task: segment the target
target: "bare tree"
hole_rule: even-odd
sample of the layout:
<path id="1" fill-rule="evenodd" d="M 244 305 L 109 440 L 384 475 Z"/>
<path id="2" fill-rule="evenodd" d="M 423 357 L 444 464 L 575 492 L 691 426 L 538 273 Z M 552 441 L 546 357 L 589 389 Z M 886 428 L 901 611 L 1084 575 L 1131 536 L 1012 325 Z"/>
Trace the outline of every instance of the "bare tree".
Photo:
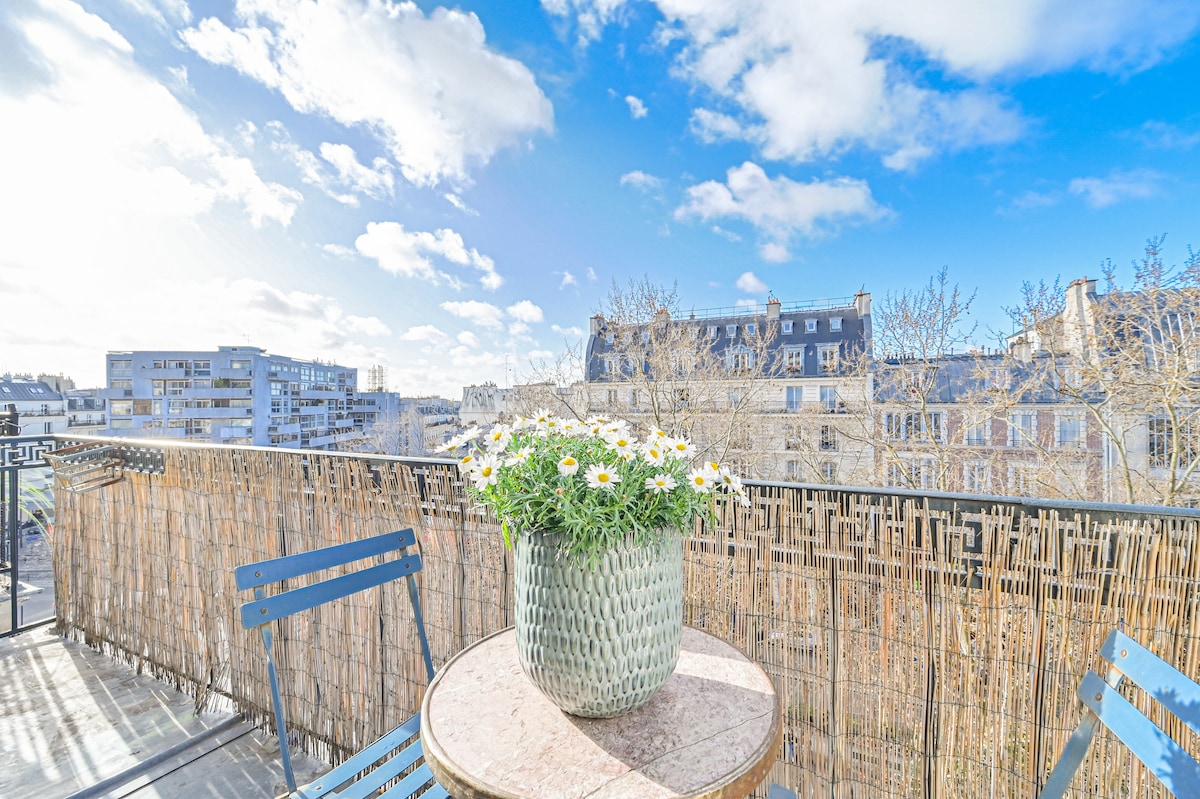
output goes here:
<path id="1" fill-rule="evenodd" d="M 1200 502 L 1200 370 L 1200 337 L 1196 328 L 1196 314 L 1200 304 L 1200 257 L 1190 249 L 1182 267 L 1168 266 L 1163 257 L 1164 236 L 1148 239 L 1142 259 L 1133 262 L 1133 281 L 1127 289 L 1119 284 L 1111 260 L 1102 265 L 1107 291 L 1097 294 L 1094 280 L 1074 280 L 1058 303 L 1044 286 L 1025 286 L 1023 305 L 1009 312 L 1023 327 L 1010 350 L 1035 380 L 1084 413 L 1089 424 L 1102 434 L 1105 451 L 1105 500 L 1174 505 Z"/>

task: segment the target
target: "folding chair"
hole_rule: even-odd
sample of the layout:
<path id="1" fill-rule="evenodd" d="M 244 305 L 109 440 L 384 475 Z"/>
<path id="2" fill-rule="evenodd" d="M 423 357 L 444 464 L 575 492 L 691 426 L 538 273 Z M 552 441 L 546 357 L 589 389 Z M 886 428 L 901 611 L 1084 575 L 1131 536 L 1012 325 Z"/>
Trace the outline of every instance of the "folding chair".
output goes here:
<path id="1" fill-rule="evenodd" d="M 236 569 L 236 582 L 239 590 L 254 589 L 255 599 L 241 605 L 242 626 L 259 629 L 267 654 L 268 670 L 280 749 L 290 797 L 297 799 L 385 797 L 395 799 L 420 796 L 429 799 L 445 799 L 449 793 L 436 782 L 424 760 L 419 734 L 419 713 L 318 779 L 297 788 L 293 771 L 276 665 L 272 653 L 272 622 L 402 577 L 406 580 L 428 678 L 434 673 L 413 574 L 421 569 L 420 555 L 406 550 L 415 544 L 415 535 L 410 529 L 246 565 Z M 377 565 L 363 564 L 355 571 L 267 596 L 264 586 L 394 552 L 399 556 Z M 379 794 L 381 787 L 403 775 L 403 779 Z"/>
<path id="2" fill-rule="evenodd" d="M 1194 732 L 1200 735 L 1200 686 L 1120 631 L 1113 631 L 1101 648 L 1102 657 L 1111 664 L 1106 681 L 1092 671 L 1085 676 L 1077 693 L 1085 705 L 1084 717 L 1068 741 L 1040 796 L 1044 799 L 1062 797 L 1081 763 L 1098 727 L 1104 724 L 1153 773 L 1174 796 L 1189 799 L 1200 799 L 1200 764 L 1174 740 L 1148 719 L 1116 690 L 1126 677 L 1155 699 Z"/>

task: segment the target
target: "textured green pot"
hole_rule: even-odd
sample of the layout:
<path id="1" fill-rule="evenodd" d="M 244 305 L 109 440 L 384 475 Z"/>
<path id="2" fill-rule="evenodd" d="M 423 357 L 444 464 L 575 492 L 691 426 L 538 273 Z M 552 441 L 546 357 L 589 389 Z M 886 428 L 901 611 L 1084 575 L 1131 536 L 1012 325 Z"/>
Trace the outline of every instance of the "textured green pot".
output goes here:
<path id="1" fill-rule="evenodd" d="M 682 629 L 682 540 L 678 533 L 670 533 L 660 547 L 642 547 L 625 544 L 604 556 L 594 570 L 559 554 L 554 533 L 521 533 L 515 543 L 515 607 L 517 646 L 521 665 L 532 682 L 563 711 L 578 716 L 605 718 L 625 714 L 648 702 L 674 670 L 678 658 Z"/>

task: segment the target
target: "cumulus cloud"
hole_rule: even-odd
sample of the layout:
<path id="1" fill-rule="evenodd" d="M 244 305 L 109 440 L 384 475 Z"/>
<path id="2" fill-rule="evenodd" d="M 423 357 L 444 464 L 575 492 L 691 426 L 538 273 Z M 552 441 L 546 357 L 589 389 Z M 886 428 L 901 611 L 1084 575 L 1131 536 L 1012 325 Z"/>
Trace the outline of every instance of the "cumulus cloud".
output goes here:
<path id="1" fill-rule="evenodd" d="M 351 331 L 369 336 L 387 336 L 391 334 L 391 330 L 386 324 L 376 317 L 363 317 L 355 315 L 346 315 L 347 328 Z"/>
<path id="2" fill-rule="evenodd" d="M 355 191 L 379 200 L 392 195 L 394 186 L 391 164 L 383 157 L 374 158 L 370 167 L 360 163 L 354 150 L 347 144 L 321 143 L 319 150 L 321 157 L 333 166 L 337 172 L 337 181 Z"/>
<path id="3" fill-rule="evenodd" d="M 624 186 L 628 185 L 640 190 L 647 191 L 661 188 L 662 182 L 660 178 L 648 174 L 640 170 L 635 170 L 621 175 L 619 181 L 620 185 Z"/>
<path id="4" fill-rule="evenodd" d="M 575 326 L 563 327 L 556 324 L 551 325 L 551 330 L 567 338 L 578 338 L 583 336 L 584 332 L 581 327 Z"/>
<path id="5" fill-rule="evenodd" d="M 643 118 L 647 115 L 648 111 L 642 100 L 637 97 L 632 95 L 625 96 L 625 101 L 629 108 L 630 112 L 632 118 L 637 119 Z"/>
<path id="6" fill-rule="evenodd" d="M 435 256 L 455 264 L 472 267 L 483 274 L 478 280 L 485 289 L 495 290 L 503 284 L 503 278 L 496 272 L 493 260 L 473 248 L 467 249 L 460 234 L 447 228 L 432 232 L 422 231 L 408 231 L 398 222 L 373 222 L 367 224 L 367 231 L 356 239 L 355 246 L 359 253 L 375 260 L 384 270 L 403 277 L 420 279 L 436 285 L 445 283 L 455 287 L 461 287 L 461 279 L 434 266 L 429 256 Z"/>
<path id="7" fill-rule="evenodd" d="M 543 312 L 541 308 L 529 300 L 522 300 L 507 307 L 506 312 L 511 318 L 528 323 L 539 323 L 543 321 Z"/>
<path id="8" fill-rule="evenodd" d="M 577 281 L 573 274 L 567 270 L 562 273 L 562 278 L 558 287 L 561 289 L 571 285 L 576 285 Z"/>
<path id="9" fill-rule="evenodd" d="M 814 237 L 837 225 L 870 222 L 887 216 L 890 212 L 875 202 L 867 183 L 845 177 L 799 183 L 785 177 L 769 178 L 761 167 L 751 161 L 728 170 L 726 182 L 708 181 L 688 188 L 686 202 L 675 210 L 676 219 L 695 217 L 705 220 L 721 218 L 741 218 L 753 224 L 765 240 L 760 247 L 760 256 L 767 261 L 782 261 L 789 259 L 788 243 L 794 235 Z"/>
<path id="10" fill-rule="evenodd" d="M 768 286 L 752 272 L 745 272 L 740 275 L 735 284 L 738 289 L 745 293 L 752 294 L 761 294 L 768 291 Z"/>
<path id="11" fill-rule="evenodd" d="M 468 301 L 449 301 L 441 303 L 441 308 L 454 316 L 468 320 L 479 326 L 491 328 L 502 328 L 504 312 L 496 306 L 475 300 Z"/>
<path id="12" fill-rule="evenodd" d="M 746 140 L 758 146 L 765 158 L 803 161 L 837 155 L 853 147 L 875 151 L 888 168 L 906 170 L 939 152 L 1014 140 L 1022 134 L 1026 123 L 1010 99 L 991 87 L 1015 76 L 1036 75 L 1079 66 L 1097 70 L 1128 71 L 1148 67 L 1190 38 L 1200 21 L 1200 6 L 1179 0 L 1117 0 L 1098 4 L 1051 0 L 1040 2 L 992 0 L 967 4 L 936 1 L 847 3 L 842 0 L 763 0 L 753 3 L 731 3 L 724 0 L 654 0 L 665 20 L 658 28 L 658 43 L 676 50 L 675 74 L 702 90 L 708 100 L 692 112 L 692 130 L 705 141 Z M 550 13 L 576 18 L 582 37 L 596 39 L 604 25 L 620 16 L 625 0 L 542 0 Z"/>
<path id="13" fill-rule="evenodd" d="M 300 113 L 326 116 L 349 128 L 370 131 L 380 138 L 407 181 L 420 185 L 466 181 L 471 162 L 486 163 L 498 149 L 518 143 L 537 132 L 552 130 L 553 110 L 530 72 L 522 63 L 492 51 L 486 44 L 484 28 L 474 13 L 438 8 L 427 15 L 414 4 L 369 2 L 319 3 L 310 0 L 261 0 L 239 6 L 240 27 L 232 28 L 213 16 L 181 32 L 182 41 L 205 60 L 228 66 L 278 92 Z"/>
<path id="14" fill-rule="evenodd" d="M 1144 199 L 1155 195 L 1162 177 L 1151 170 L 1136 170 L 1127 172 L 1116 171 L 1104 178 L 1092 177 L 1074 178 L 1068 185 L 1068 192 L 1082 197 L 1087 205 L 1093 208 L 1104 208 L 1128 199 Z"/>
<path id="15" fill-rule="evenodd" d="M 434 344 L 438 344 L 449 340 L 449 336 L 434 325 L 421 325 L 412 327 L 400 334 L 398 338 L 403 341 L 424 342 Z"/>

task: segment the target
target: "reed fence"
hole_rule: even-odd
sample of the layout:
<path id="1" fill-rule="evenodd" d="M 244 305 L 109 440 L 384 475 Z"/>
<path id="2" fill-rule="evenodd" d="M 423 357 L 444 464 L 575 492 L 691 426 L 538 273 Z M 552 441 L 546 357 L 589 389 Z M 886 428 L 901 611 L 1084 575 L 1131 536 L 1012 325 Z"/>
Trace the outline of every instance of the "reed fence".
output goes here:
<path id="1" fill-rule="evenodd" d="M 727 508 L 718 525 L 696 531 L 686 546 L 686 621 L 739 646 L 773 675 L 785 713 L 785 743 L 770 778 L 810 797 L 1029 797 L 1036 793 L 1080 716 L 1075 686 L 1087 668 L 1100 666 L 1098 647 L 1117 624 L 1187 674 L 1200 677 L 1198 512 L 1057 503 L 765 483 L 750 485 L 752 508 Z M 471 507 L 451 463 L 249 448 L 164 445 L 161 474 L 127 473 L 122 481 L 88 492 L 57 491 L 55 548 L 59 627 L 63 631 L 190 691 L 202 707 L 214 693 L 230 694 L 244 713 L 268 723 L 270 703 L 260 642 L 240 628 L 233 568 L 244 563 L 405 527 L 416 528 L 425 559 L 420 591 L 436 667 L 479 638 L 511 624 L 510 558 L 492 521 Z M 294 621 L 275 640 L 290 712 L 303 747 L 335 761 L 418 709 L 426 682 L 403 591 L 382 590 Z M 1166 794 L 1117 741 L 1101 735 L 1074 784 L 1075 796 L 1154 797 Z M 1157 718 L 1160 725 L 1182 734 L 1173 718 Z"/>

